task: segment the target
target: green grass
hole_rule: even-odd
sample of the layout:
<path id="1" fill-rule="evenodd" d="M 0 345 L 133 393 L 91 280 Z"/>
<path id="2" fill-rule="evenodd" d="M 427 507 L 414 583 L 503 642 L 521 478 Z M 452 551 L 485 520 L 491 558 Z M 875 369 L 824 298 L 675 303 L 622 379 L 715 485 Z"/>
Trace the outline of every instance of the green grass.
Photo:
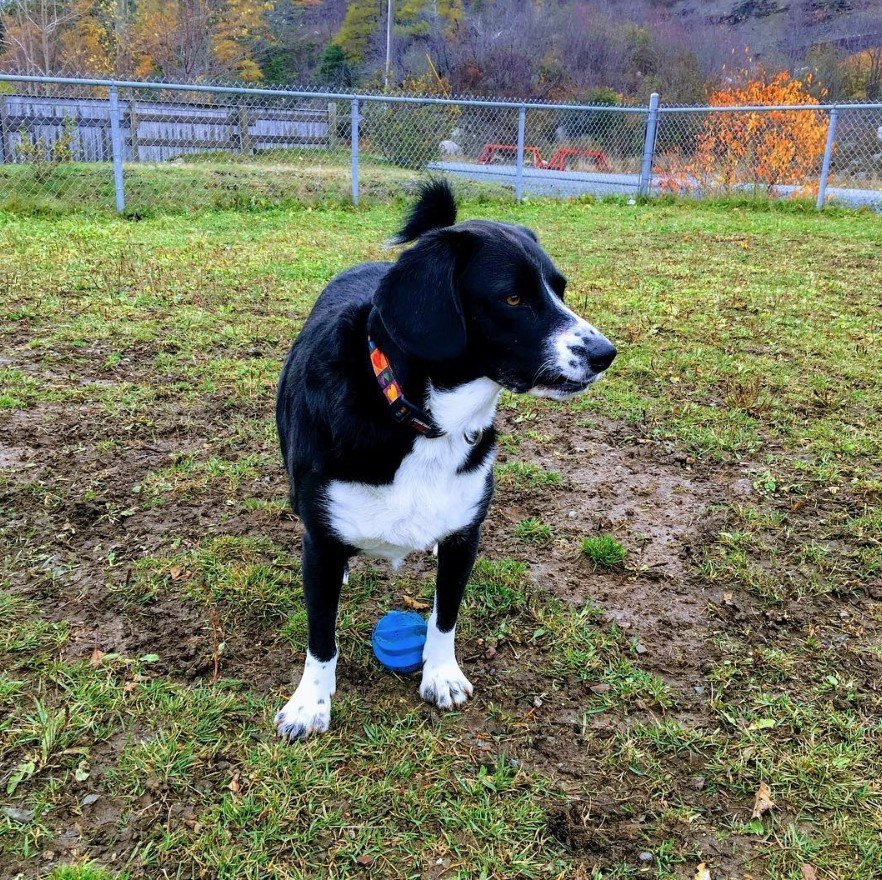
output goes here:
<path id="1" fill-rule="evenodd" d="M 55 869 L 47 876 L 47 880 L 126 880 L 125 875 L 111 873 L 100 865 L 84 862 L 86 863 L 65 865 Z"/>
<path id="2" fill-rule="evenodd" d="M 250 158 L 225 154 L 199 154 L 157 163 L 124 164 L 125 214 L 132 219 L 171 213 L 187 213 L 215 210 L 259 211 L 280 206 L 296 207 L 304 202 L 342 206 L 352 197 L 348 172 L 350 160 L 349 150 L 322 152 L 275 149 Z M 0 211 L 47 216 L 87 212 L 111 213 L 116 210 L 112 169 L 108 163 L 71 163 L 58 165 L 45 180 L 36 180 L 32 166 L 25 164 L 0 166 Z M 360 157 L 359 198 L 367 203 L 383 201 L 407 191 L 412 175 L 364 151 Z M 483 184 L 467 186 L 473 194 L 501 196 L 505 191 L 502 187 Z"/>
<path id="3" fill-rule="evenodd" d="M 62 177 L 37 200 L 20 177 L 18 209 L 0 215 L 0 801 L 31 819 L 0 815 L 0 862 L 13 874 L 83 880 L 110 877 L 476 877 L 693 878 L 701 860 L 713 875 L 795 880 L 810 863 L 821 877 L 867 880 L 880 876 L 882 827 L 879 575 L 882 570 L 882 381 L 879 314 L 881 217 L 834 210 L 819 216 L 800 205 L 524 201 L 521 205 L 476 194 L 461 213 L 532 225 L 567 277 L 569 303 L 615 339 L 621 353 L 608 377 L 568 405 L 506 396 L 496 502 L 457 628 L 460 656 L 477 696 L 464 710 L 442 716 L 418 702 L 415 679 L 381 674 L 371 656 L 370 633 L 380 614 L 409 600 L 431 601 L 431 563 L 397 573 L 362 563 L 354 568 L 340 613 L 340 687 L 328 736 L 291 749 L 274 740 L 271 722 L 302 659 L 305 630 L 297 535 L 287 512 L 272 418 L 273 389 L 281 359 L 326 279 L 358 261 L 389 258 L 379 245 L 400 219 L 405 176 L 378 165 L 365 168 L 366 207 L 345 204 L 345 179 L 254 166 L 247 181 L 209 158 L 131 172 L 130 205 L 140 223 L 90 211 L 109 196 L 109 181 L 95 178 L 80 193 Z M 679 588 L 698 601 L 675 609 L 706 623 L 705 631 L 629 621 L 661 587 L 641 553 L 655 538 L 627 532 L 626 549 L 606 532 L 624 533 L 629 513 L 585 492 L 572 470 L 593 468 L 597 442 L 637 461 L 633 474 L 703 486 L 712 509 L 698 510 Z M 776 807 L 751 820 L 752 798 L 761 780 L 771 787 Z M 624 495 L 640 500 L 644 485 L 633 475 Z M 72 829 L 78 834 L 75 854 L 62 847 Z M 177 213 L 186 188 L 194 213 Z"/>
<path id="4" fill-rule="evenodd" d="M 584 538 L 581 543 L 582 554 L 590 561 L 595 568 L 612 569 L 622 564 L 628 555 L 625 547 L 613 537 L 608 535 L 599 535 Z"/>
<path id="5" fill-rule="evenodd" d="M 538 518 L 532 517 L 524 519 L 517 523 L 514 529 L 514 534 L 516 538 L 523 542 L 539 545 L 547 544 L 551 539 L 552 535 L 551 527 L 542 522 Z"/>
<path id="6" fill-rule="evenodd" d="M 532 462 L 522 461 L 513 461 L 497 465 L 496 474 L 501 483 L 510 484 L 522 489 L 539 489 L 550 486 L 557 486 L 561 484 L 561 475 L 554 471 L 547 471 Z"/>

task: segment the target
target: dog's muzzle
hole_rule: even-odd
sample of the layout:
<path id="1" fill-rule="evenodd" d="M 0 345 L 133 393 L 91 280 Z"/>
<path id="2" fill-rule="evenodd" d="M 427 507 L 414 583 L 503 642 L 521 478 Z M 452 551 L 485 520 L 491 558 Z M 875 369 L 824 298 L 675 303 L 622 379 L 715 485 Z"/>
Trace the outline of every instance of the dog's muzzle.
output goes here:
<path id="1" fill-rule="evenodd" d="M 529 393 L 534 396 L 566 399 L 584 391 L 607 370 L 616 357 L 617 351 L 614 345 L 595 328 L 579 318 L 554 338 L 551 343 L 553 353 L 549 360 L 547 368 L 541 372 Z"/>

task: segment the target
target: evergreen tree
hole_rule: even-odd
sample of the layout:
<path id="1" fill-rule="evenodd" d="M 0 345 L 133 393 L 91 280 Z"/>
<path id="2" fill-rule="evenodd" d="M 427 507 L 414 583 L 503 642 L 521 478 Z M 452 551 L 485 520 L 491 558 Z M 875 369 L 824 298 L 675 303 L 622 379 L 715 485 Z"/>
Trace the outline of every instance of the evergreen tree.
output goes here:
<path id="1" fill-rule="evenodd" d="M 352 83 L 352 71 L 344 52 L 337 43 L 329 43 L 325 48 L 322 54 L 319 65 L 319 78 L 322 83 L 332 86 L 343 87 L 350 87 Z"/>

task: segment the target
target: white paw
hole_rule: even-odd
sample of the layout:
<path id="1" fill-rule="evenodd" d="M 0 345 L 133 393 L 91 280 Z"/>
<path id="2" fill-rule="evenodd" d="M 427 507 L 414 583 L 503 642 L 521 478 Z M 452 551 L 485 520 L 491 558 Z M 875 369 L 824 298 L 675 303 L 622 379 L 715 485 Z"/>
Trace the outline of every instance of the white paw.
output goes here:
<path id="1" fill-rule="evenodd" d="M 443 709 L 449 709 L 463 705 L 473 693 L 473 686 L 464 675 L 456 662 L 437 665 L 426 665 L 423 669 L 423 675 L 419 692 L 422 699 Z"/>
<path id="2" fill-rule="evenodd" d="M 330 697 L 320 695 L 315 689 L 300 686 L 275 718 L 275 728 L 280 737 L 290 742 L 306 739 L 312 734 L 327 732 L 330 722 Z"/>
<path id="3" fill-rule="evenodd" d="M 330 661 L 320 661 L 307 651 L 303 674 L 299 684 L 292 696 L 275 718 L 275 727 L 278 735 L 289 742 L 305 739 L 312 734 L 326 732 L 330 723 L 331 695 L 336 691 L 336 654 Z"/>

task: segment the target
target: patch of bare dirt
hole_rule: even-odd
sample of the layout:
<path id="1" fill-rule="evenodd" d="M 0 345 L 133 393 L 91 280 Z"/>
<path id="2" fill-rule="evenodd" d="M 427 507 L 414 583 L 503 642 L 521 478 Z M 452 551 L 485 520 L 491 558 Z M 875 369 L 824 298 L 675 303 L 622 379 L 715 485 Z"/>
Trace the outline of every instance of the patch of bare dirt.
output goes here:
<path id="1" fill-rule="evenodd" d="M 35 457 L 35 451 L 29 443 L 29 435 L 35 425 L 39 423 L 40 416 L 39 411 L 22 411 L 18 410 L 0 416 L 0 471 L 18 469 L 26 466 Z"/>
<path id="2" fill-rule="evenodd" d="M 586 427 L 570 414 L 562 413 L 544 420 L 543 427 L 552 434 L 542 443 L 524 439 L 514 458 L 536 463 L 561 475 L 561 486 L 521 491 L 501 483 L 488 527 L 485 546 L 495 548 L 497 544 L 529 561 L 531 574 L 537 585 L 578 606 L 588 601 L 602 608 L 607 618 L 632 634 L 642 650 L 641 664 L 682 677 L 684 672 L 697 666 L 715 619 L 708 606 L 720 604 L 722 594 L 696 575 L 702 549 L 718 526 L 714 509 L 751 491 L 746 469 L 710 468 L 660 442 L 642 440 L 615 423 Z M 580 552 L 581 539 L 598 534 L 612 534 L 629 552 L 622 569 L 598 571 Z M 536 517 L 553 528 L 553 541 L 534 549 L 514 539 L 514 525 L 525 517 Z"/>
<path id="3" fill-rule="evenodd" d="M 158 654 L 154 672 L 187 681 L 211 681 L 213 626 L 206 609 L 168 593 L 144 604 L 126 598 L 124 588 L 137 559 L 197 542 L 214 533 L 268 537 L 282 546 L 297 545 L 300 527 L 288 515 L 228 506 L 223 495 L 210 489 L 193 501 L 176 500 L 152 510 L 138 504 L 132 489 L 183 452 L 209 449 L 222 438 L 230 412 L 220 396 L 187 413 L 159 401 L 151 426 L 130 429 L 96 409 L 49 406 L 18 413 L 0 425 L 0 510 L 11 511 L 10 536 L 39 534 L 38 562 L 19 576 L 13 588 L 39 601 L 45 615 L 67 622 L 70 634 L 63 655 L 87 660 L 95 650 L 127 655 Z M 698 574 L 701 549 L 718 527 L 715 507 L 750 491 L 745 470 L 709 467 L 660 442 L 649 442 L 620 424 L 587 425 L 579 414 L 548 410 L 534 424 L 545 440 L 524 439 L 515 455 L 499 456 L 532 462 L 561 474 L 561 485 L 530 490 L 501 482 L 484 533 L 482 554 L 492 557 L 514 557 L 527 563 L 536 587 L 578 607 L 589 602 L 603 609 L 608 625 L 623 628 L 638 646 L 640 667 L 661 677 L 676 696 L 676 716 L 685 723 L 701 724 L 708 720 L 701 682 L 714 657 L 713 636 L 722 629 L 741 626 L 758 614 L 750 598 L 738 595 L 730 604 Z M 658 707 L 637 705 L 629 714 L 603 712 L 585 717 L 585 707 L 596 704 L 595 682 L 550 683 L 539 671 L 549 658 L 532 645 L 505 641 L 490 651 L 479 634 L 459 646 L 478 694 L 458 720 L 470 735 L 475 757 L 492 765 L 501 743 L 509 760 L 549 775 L 567 799 L 551 811 L 549 832 L 576 858 L 600 867 L 621 859 L 634 863 L 652 841 L 645 819 L 652 796 L 626 779 L 611 779 L 607 760 L 614 737 L 639 721 L 658 717 Z M 56 809 L 53 819 L 58 835 L 53 852 L 124 853 L 149 837 L 152 825 L 194 808 L 163 792 L 164 814 L 136 805 L 105 796 L 89 804 L 73 801 L 68 817 Z M 299 658 L 278 637 L 279 622 L 242 614 L 226 629 L 221 674 L 248 682 L 260 692 L 282 692 Z M 717 853 L 715 878 L 738 877 L 753 844 L 736 842 L 724 853 L 712 832 L 715 822 L 743 808 L 703 789 L 704 758 L 701 754 L 671 760 L 670 774 L 694 786 L 693 799 L 704 818 L 689 829 L 689 839 Z M 373 666 L 343 661 L 339 670 L 339 690 L 418 704 L 416 680 L 384 675 Z M 600 533 L 613 534 L 630 550 L 625 566 L 610 572 L 595 571 L 579 551 L 581 538 Z M 287 494 L 280 464 L 247 487 L 247 495 L 275 501 Z M 530 516 L 551 526 L 553 540 L 539 547 L 515 539 L 514 527 Z M 381 577 L 376 616 L 400 597 L 395 576 Z M 402 575 L 430 576 L 435 562 L 421 555 L 408 560 Z M 122 742 L 106 744 L 105 762 L 111 767 Z M 521 433 L 507 412 L 500 421 L 502 432 Z M 236 415 L 268 417 L 261 405 Z M 98 446 L 107 437 L 121 441 L 112 450 Z M 111 571 L 105 563 L 110 552 L 116 561 Z M 81 488 L 94 489 L 87 501 Z"/>

